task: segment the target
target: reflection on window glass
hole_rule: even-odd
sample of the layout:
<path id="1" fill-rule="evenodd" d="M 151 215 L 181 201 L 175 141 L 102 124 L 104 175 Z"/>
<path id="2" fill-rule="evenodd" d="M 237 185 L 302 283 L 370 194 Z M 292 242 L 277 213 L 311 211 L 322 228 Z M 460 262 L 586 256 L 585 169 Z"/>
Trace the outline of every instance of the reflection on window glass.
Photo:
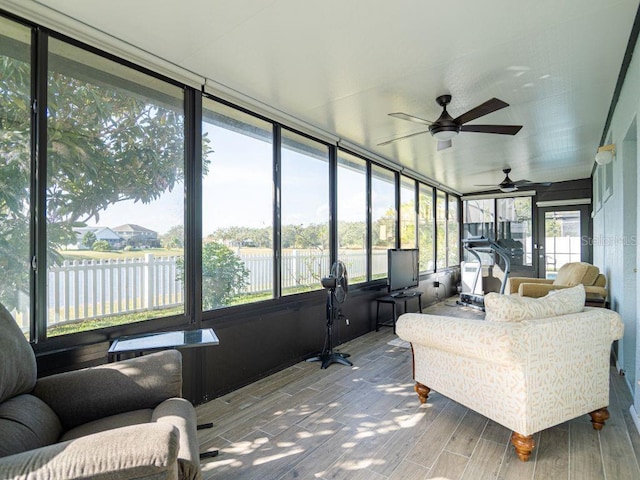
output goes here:
<path id="1" fill-rule="evenodd" d="M 344 152 L 339 152 L 337 174 L 337 213 L 338 259 L 344 262 L 347 268 L 350 283 L 359 283 L 367 280 L 367 232 L 366 161 Z"/>
<path id="2" fill-rule="evenodd" d="M 2 233 L 0 237 L 0 301 L 11 313 L 25 334 L 29 334 L 29 318 L 30 290 L 29 285 L 30 259 L 30 185 L 31 163 L 30 156 L 31 140 L 30 117 L 31 79 L 30 58 L 30 30 L 0 17 L 0 111 L 0 192 L 0 229 Z"/>
<path id="3" fill-rule="evenodd" d="M 47 212 L 47 307 L 47 334 L 51 336 L 163 316 L 184 314 L 184 256 L 184 135 L 183 94 L 181 89 L 57 40 L 50 39 L 48 83 L 48 165 L 46 190 Z"/>
<path id="4" fill-rule="evenodd" d="M 395 175 L 392 171 L 373 165 L 372 170 L 371 190 L 372 216 L 372 279 L 383 278 L 387 276 L 387 249 L 395 248 L 396 234 L 395 182 Z"/>
<path id="5" fill-rule="evenodd" d="M 419 195 L 419 214 L 418 233 L 420 264 L 420 272 L 430 271 L 434 271 L 435 267 L 434 238 L 434 219 L 433 196 L 434 190 L 432 187 L 420 184 Z"/>
<path id="6" fill-rule="evenodd" d="M 468 200 L 463 202 L 463 222 L 464 234 L 463 238 L 468 238 L 474 236 L 482 236 L 486 238 L 495 239 L 494 232 L 494 224 L 495 216 L 494 199 L 481 199 L 479 200 Z"/>
<path id="7" fill-rule="evenodd" d="M 437 241 L 436 246 L 437 250 L 436 257 L 436 266 L 438 269 L 447 267 L 447 221 L 446 212 L 447 208 L 446 195 L 443 191 L 437 191 L 436 196 L 436 223 Z"/>
<path id="8" fill-rule="evenodd" d="M 511 266 L 532 266 L 533 257 L 532 248 L 533 243 L 532 236 L 532 204 L 531 197 L 517 197 L 515 198 L 505 198 L 497 199 L 497 209 L 496 213 L 497 221 L 498 237 L 497 241 L 510 255 Z"/>
<path id="9" fill-rule="evenodd" d="M 449 201 L 447 226 L 448 234 L 448 243 L 447 264 L 449 267 L 458 266 L 460 262 L 459 253 L 459 244 L 460 240 L 459 236 L 458 199 L 450 194 L 448 197 Z"/>
<path id="10" fill-rule="evenodd" d="M 401 180 L 401 189 L 400 193 L 401 197 L 400 214 L 400 240 L 401 248 L 416 248 L 416 217 L 415 190 L 416 182 L 402 175 Z"/>
<path id="11" fill-rule="evenodd" d="M 203 154 L 202 222 L 203 235 L 202 246 L 202 296 L 203 310 L 208 310 L 273 298 L 273 196 L 272 125 L 224 105 L 206 99 L 203 103 L 203 133 L 207 147 Z"/>
<path id="12" fill-rule="evenodd" d="M 281 172 L 281 236 L 282 250 L 281 267 L 283 295 L 313 290 L 322 288 L 320 281 L 323 276 L 328 276 L 330 267 L 329 234 L 329 151 L 327 146 L 284 129 L 282 133 Z"/>

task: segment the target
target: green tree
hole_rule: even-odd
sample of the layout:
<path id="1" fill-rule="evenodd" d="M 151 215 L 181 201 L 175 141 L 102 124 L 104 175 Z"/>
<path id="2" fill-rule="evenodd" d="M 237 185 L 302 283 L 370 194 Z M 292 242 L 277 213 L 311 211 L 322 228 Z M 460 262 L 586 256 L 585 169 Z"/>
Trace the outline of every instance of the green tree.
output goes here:
<path id="1" fill-rule="evenodd" d="M 47 233 L 49 264 L 61 261 L 58 251 L 64 245 L 77 242 L 72 227 L 83 226 L 91 219 L 99 220 L 100 212 L 115 203 L 127 200 L 151 202 L 183 180 L 184 121 L 181 107 L 146 98 L 142 86 L 139 93 L 107 85 L 103 79 L 76 78 L 59 72 L 70 70 L 71 59 L 62 64 L 50 63 L 47 115 Z M 0 181 L 0 257 L 4 258 L 0 280 L 0 298 L 10 307 L 16 304 L 18 292 L 28 292 L 29 278 L 30 213 L 31 149 L 30 107 L 31 103 L 30 63 L 8 56 L 0 56 Z M 203 159 L 209 150 L 206 135 L 203 141 Z M 204 161 L 203 170 L 206 175 L 208 161 Z M 81 72 L 83 65 L 74 65 Z"/>
<path id="2" fill-rule="evenodd" d="M 97 240 L 95 233 L 91 231 L 87 231 L 83 236 L 81 242 L 86 248 L 91 249 Z"/>
<path id="3" fill-rule="evenodd" d="M 241 259 L 229 248 L 224 245 L 214 242 L 210 242 L 203 245 L 202 256 L 202 301 L 204 311 L 230 304 L 234 297 L 242 292 L 248 284 L 249 271 Z"/>
<path id="4" fill-rule="evenodd" d="M 161 245 L 165 248 L 184 248 L 184 227 L 181 225 L 177 225 L 170 228 L 167 233 L 160 237 Z"/>
<path id="5" fill-rule="evenodd" d="M 365 222 L 346 222 L 339 222 L 338 229 L 339 234 L 338 241 L 340 248 L 363 248 L 366 244 L 366 226 Z"/>
<path id="6" fill-rule="evenodd" d="M 102 251 L 102 252 L 111 250 L 110 244 L 105 240 L 98 240 L 93 243 L 92 248 L 95 251 Z"/>

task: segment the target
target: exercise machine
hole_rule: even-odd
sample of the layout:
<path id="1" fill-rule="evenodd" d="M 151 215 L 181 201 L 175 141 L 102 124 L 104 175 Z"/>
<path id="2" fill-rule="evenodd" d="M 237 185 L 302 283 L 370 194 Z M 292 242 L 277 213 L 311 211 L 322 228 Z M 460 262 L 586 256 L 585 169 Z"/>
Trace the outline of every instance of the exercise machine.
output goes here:
<path id="1" fill-rule="evenodd" d="M 456 302 L 458 305 L 467 306 L 484 310 L 484 292 L 482 284 L 482 276 L 483 266 L 491 268 L 495 265 L 495 262 L 483 265 L 482 258 L 480 254 L 489 254 L 493 260 L 497 256 L 502 260 L 503 266 L 503 276 L 500 287 L 499 293 L 504 294 L 511 266 L 510 253 L 498 243 L 483 236 L 472 236 L 463 240 L 463 246 L 478 262 L 463 262 L 461 275 L 462 279 L 462 287 L 460 295 L 460 300 Z"/>

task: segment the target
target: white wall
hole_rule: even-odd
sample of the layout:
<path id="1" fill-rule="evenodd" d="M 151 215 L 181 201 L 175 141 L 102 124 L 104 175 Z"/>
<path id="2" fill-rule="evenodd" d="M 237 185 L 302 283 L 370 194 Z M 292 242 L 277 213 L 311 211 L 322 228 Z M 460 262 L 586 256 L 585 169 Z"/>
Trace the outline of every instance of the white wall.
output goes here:
<path id="1" fill-rule="evenodd" d="M 640 376 L 640 352 L 638 348 L 637 334 L 639 322 L 637 317 L 640 307 L 636 286 L 638 281 L 637 260 L 640 256 L 637 239 L 640 235 L 638 231 L 639 220 L 638 189 L 640 185 L 637 164 L 638 160 L 637 149 L 633 143 L 638 135 L 636 117 L 640 116 L 640 59 L 637 54 L 632 60 L 607 135 L 607 141 L 616 144 L 616 156 L 612 165 L 612 190 L 611 195 L 594 214 L 593 222 L 594 242 L 593 254 L 594 262 L 607 275 L 611 307 L 622 315 L 625 325 L 625 336 L 619 345 L 618 356 L 619 366 L 626 370 L 629 387 L 634 397 L 635 413 L 640 412 L 640 390 L 638 383 Z M 594 180 L 607 167 L 599 166 L 599 171 Z M 594 196 L 597 196 L 598 187 L 594 184 Z M 630 162 L 636 163 L 633 169 L 629 169 Z M 594 198 L 594 211 L 597 206 L 597 198 Z M 636 52 L 640 51 L 636 44 Z"/>

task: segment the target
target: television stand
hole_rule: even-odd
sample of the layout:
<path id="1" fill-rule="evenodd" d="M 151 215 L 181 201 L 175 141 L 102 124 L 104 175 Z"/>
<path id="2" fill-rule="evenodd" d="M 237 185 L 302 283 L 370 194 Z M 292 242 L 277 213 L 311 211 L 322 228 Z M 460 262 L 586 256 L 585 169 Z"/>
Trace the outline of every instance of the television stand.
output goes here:
<path id="1" fill-rule="evenodd" d="M 399 292 L 390 294 L 391 297 L 400 299 L 405 298 L 412 298 L 418 295 L 419 293 L 421 296 L 421 292 L 413 291 L 407 291 L 409 292 L 402 291 L 404 292 Z"/>
<path id="2" fill-rule="evenodd" d="M 398 315 L 397 312 L 397 302 L 404 302 L 404 313 L 408 313 L 407 306 L 407 301 L 413 298 L 418 298 L 418 313 L 422 313 L 422 306 L 421 301 L 422 291 L 410 290 L 390 294 L 376 299 L 377 304 L 376 315 L 376 331 L 379 331 L 380 326 L 392 327 L 394 335 L 396 332 L 396 323 Z M 392 316 L 391 320 L 384 322 L 380 321 L 380 304 L 390 304 L 392 307 Z"/>

